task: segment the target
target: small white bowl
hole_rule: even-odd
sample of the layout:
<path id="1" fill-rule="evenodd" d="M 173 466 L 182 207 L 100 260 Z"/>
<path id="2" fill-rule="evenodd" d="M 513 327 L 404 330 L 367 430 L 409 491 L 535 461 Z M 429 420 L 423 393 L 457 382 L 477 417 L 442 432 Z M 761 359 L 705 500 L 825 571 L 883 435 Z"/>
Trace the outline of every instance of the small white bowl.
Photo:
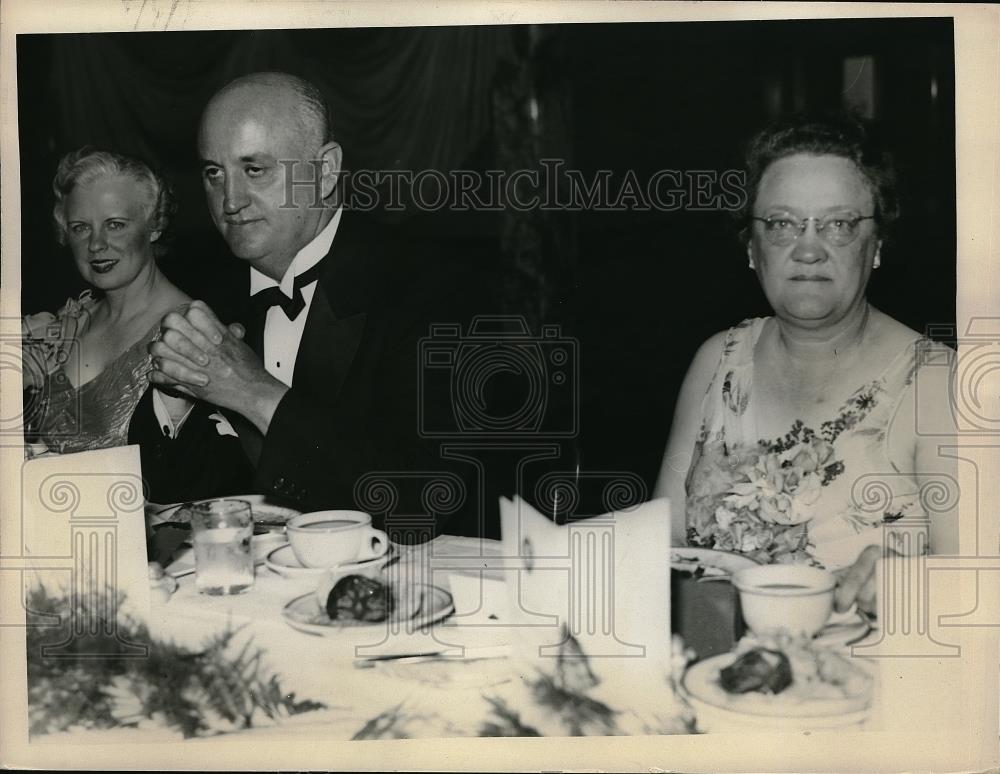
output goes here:
<path id="1" fill-rule="evenodd" d="M 771 564 L 743 569 L 732 575 L 732 584 L 738 589 L 742 614 L 747 626 L 759 636 L 785 631 L 793 635 L 813 636 L 823 628 L 832 613 L 836 578 L 831 572 L 806 565 Z"/>

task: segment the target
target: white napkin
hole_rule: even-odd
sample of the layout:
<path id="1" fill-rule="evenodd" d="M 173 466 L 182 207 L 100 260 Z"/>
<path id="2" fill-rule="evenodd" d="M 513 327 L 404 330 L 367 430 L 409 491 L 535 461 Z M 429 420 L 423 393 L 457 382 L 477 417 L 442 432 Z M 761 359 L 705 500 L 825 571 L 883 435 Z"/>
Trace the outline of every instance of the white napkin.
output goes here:
<path id="1" fill-rule="evenodd" d="M 514 639 L 516 654 L 550 673 L 560 644 L 570 632 L 590 661 L 591 668 L 609 691 L 616 685 L 623 700 L 638 688 L 645 695 L 655 695 L 669 673 L 671 647 L 669 550 L 670 510 L 667 499 L 656 499 L 624 513 L 614 512 L 560 526 L 547 519 L 520 498 L 500 501 L 504 556 L 521 569 L 507 576 L 513 624 L 521 627 Z"/>
<path id="2" fill-rule="evenodd" d="M 455 614 L 451 620 L 456 626 L 484 626 L 509 624 L 511 620 L 507 586 L 505 582 L 486 578 L 479 575 L 473 576 L 454 573 L 449 576 L 449 585 L 455 607 Z"/>
<path id="3" fill-rule="evenodd" d="M 27 579 L 28 584 L 42 584 L 52 593 L 86 595 L 102 593 L 109 585 L 124 603 L 123 612 L 148 621 L 150 600 L 146 555 L 143 490 L 138 446 L 128 446 L 72 454 L 41 457 L 25 462 L 22 471 L 22 543 L 25 556 L 35 558 L 27 563 L 37 568 Z"/>

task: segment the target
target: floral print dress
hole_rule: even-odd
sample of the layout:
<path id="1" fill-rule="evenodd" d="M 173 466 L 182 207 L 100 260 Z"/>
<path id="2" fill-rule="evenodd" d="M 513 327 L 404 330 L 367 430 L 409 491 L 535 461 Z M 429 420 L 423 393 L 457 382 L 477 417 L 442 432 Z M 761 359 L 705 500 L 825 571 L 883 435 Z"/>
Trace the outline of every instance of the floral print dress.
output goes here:
<path id="1" fill-rule="evenodd" d="M 880 377 L 859 387 L 831 418 L 814 428 L 797 420 L 783 437 L 762 439 L 757 433 L 752 401 L 754 348 L 768 318 L 748 319 L 727 332 L 720 363 L 702 403 L 702 423 L 686 485 L 688 542 L 692 545 L 745 553 L 765 562 L 807 562 L 833 569 L 851 564 L 866 545 L 882 543 L 883 526 L 903 519 L 927 518 L 921 504 L 918 485 L 911 471 L 900 471 L 887 455 L 888 429 L 906 391 L 912 388 L 917 366 L 918 343 L 926 339 L 915 339 L 890 361 Z"/>

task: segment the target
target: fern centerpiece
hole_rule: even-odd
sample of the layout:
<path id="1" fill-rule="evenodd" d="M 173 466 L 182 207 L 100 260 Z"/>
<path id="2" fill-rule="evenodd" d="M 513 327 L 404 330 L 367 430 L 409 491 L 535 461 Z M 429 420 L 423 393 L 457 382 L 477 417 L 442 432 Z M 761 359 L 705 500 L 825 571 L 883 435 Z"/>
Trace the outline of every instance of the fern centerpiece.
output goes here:
<path id="1" fill-rule="evenodd" d="M 187 737 L 207 736 L 270 724 L 284 717 L 325 707 L 319 702 L 298 699 L 283 689 L 278 678 L 263 665 L 263 652 L 250 640 L 236 651 L 234 639 L 242 628 L 230 628 L 206 640 L 200 652 L 152 639 L 146 625 L 121 615 L 121 604 L 107 604 L 116 597 L 112 591 L 99 600 L 51 595 L 43 586 L 29 591 L 25 605 L 28 611 L 27 652 L 29 732 L 33 735 L 85 729 L 107 729 L 120 727 L 169 729 Z M 133 643 L 143 643 L 147 655 L 136 657 Z M 89 627 L 74 626 L 81 621 L 89 622 Z"/>

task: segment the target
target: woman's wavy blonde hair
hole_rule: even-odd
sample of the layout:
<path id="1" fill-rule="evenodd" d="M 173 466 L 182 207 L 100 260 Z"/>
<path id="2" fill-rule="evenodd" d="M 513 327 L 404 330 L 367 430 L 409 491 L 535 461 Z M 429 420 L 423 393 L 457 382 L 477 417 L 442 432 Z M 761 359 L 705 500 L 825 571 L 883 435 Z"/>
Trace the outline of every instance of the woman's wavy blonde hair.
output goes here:
<path id="1" fill-rule="evenodd" d="M 144 205 L 149 229 L 161 232 L 159 237 L 152 243 L 153 255 L 158 258 L 166 252 L 168 240 L 166 236 L 175 207 L 172 191 L 167 181 L 141 159 L 119 153 L 86 146 L 66 154 L 60 161 L 53 182 L 54 203 L 53 216 L 57 240 L 60 245 L 66 245 L 68 240 L 65 207 L 68 196 L 75 187 L 88 184 L 102 177 L 125 176 L 135 180 L 148 192 L 148 200 Z"/>

